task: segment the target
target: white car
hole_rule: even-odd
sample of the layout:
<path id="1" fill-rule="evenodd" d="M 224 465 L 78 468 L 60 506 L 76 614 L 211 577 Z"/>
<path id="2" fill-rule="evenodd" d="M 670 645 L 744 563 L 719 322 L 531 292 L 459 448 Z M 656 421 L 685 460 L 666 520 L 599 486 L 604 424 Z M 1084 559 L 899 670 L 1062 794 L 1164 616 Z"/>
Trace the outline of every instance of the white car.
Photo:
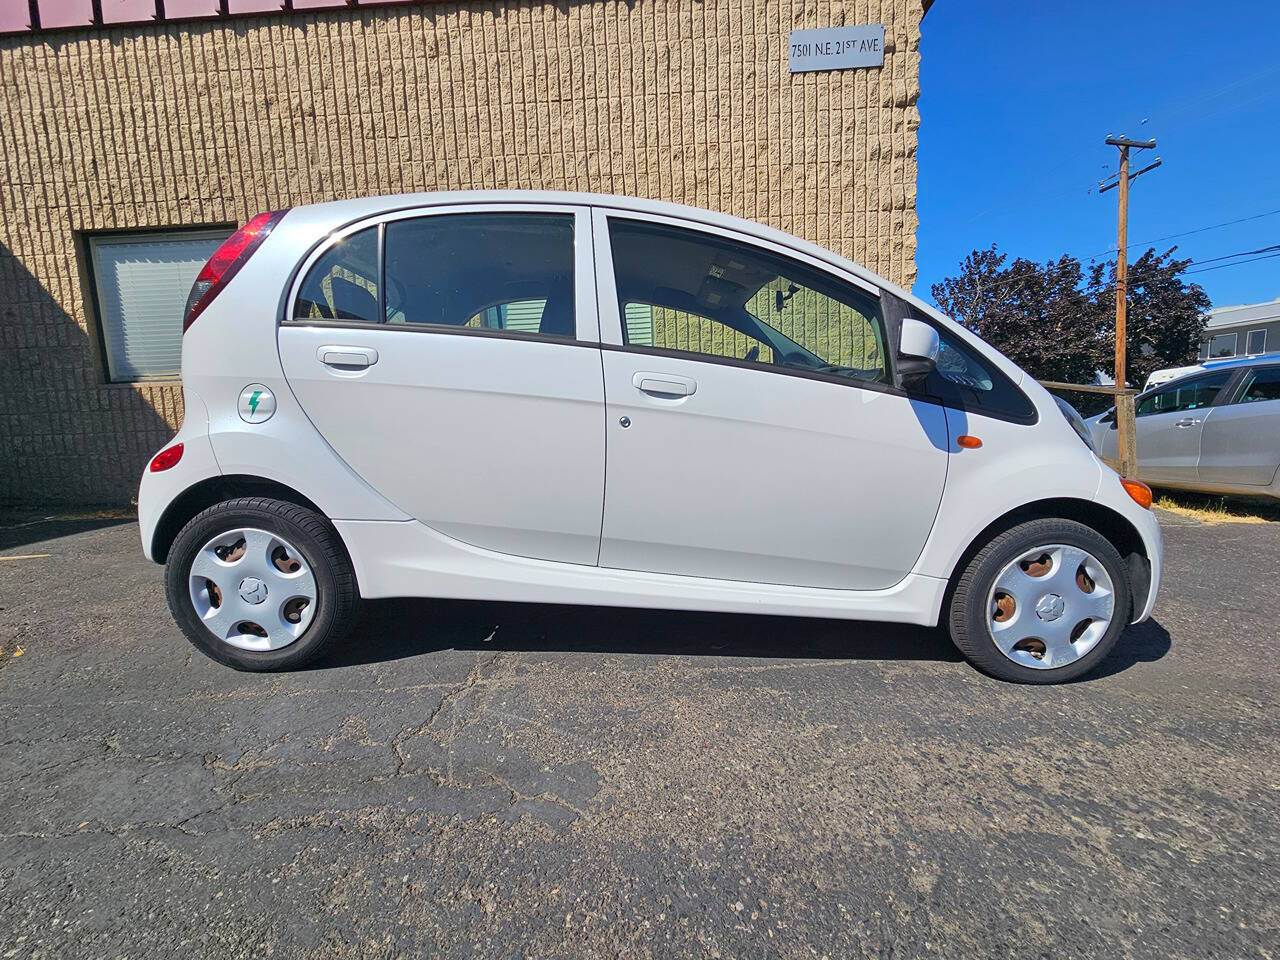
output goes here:
<path id="1" fill-rule="evenodd" d="M 910 295 L 835 254 L 774 230 L 722 215 L 645 200 L 566 193 L 468 191 L 343 201 L 257 216 L 210 258 L 190 294 L 183 344 L 184 425 L 144 472 L 138 501 L 144 553 L 167 566 L 167 595 L 176 620 L 193 643 L 216 660 L 249 671 L 295 667 L 352 631 L 359 599 L 402 596 L 569 603 L 795 615 L 947 625 L 959 649 L 983 671 L 1010 680 L 1045 684 L 1075 677 L 1099 663 L 1125 627 L 1150 615 L 1160 578 L 1162 541 L 1145 486 L 1119 478 L 1094 455 L 1079 419 L 996 350 Z"/>

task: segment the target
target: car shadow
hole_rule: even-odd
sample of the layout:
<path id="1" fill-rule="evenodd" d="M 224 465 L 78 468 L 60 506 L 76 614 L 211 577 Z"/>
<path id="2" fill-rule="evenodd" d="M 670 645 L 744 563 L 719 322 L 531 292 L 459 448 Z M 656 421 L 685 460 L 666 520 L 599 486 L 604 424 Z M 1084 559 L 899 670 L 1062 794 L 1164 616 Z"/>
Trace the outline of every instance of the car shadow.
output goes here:
<path id="1" fill-rule="evenodd" d="M 943 631 L 906 625 L 807 618 L 605 607 L 474 601 L 394 599 L 365 602 L 359 622 L 352 636 L 309 666 L 312 670 L 393 661 L 445 649 L 814 659 L 885 659 L 958 662 L 962 659 Z"/>
<path id="2" fill-rule="evenodd" d="M 704 656 L 758 658 L 924 661 L 959 663 L 963 660 L 944 629 L 878 622 L 607 607 L 406 598 L 365 602 L 353 636 L 302 669 L 328 669 L 396 661 L 448 649 L 454 650 Z M 1088 682 L 1115 675 L 1135 665 L 1160 660 L 1173 646 L 1168 631 L 1154 619 L 1128 628 L 1111 653 L 1095 669 L 1072 682 Z"/>
<path id="3" fill-rule="evenodd" d="M 1088 682 L 1115 675 L 1140 663 L 1152 663 L 1161 659 L 1172 649 L 1172 639 L 1167 629 L 1155 619 L 1149 619 L 1142 623 L 1129 626 L 1107 657 L 1092 670 L 1071 682 L 1076 683 Z"/>
<path id="4" fill-rule="evenodd" d="M 7 514 L 0 509 L 0 551 L 9 550 L 98 529 L 137 522 L 136 516 L 128 511 L 112 509 L 94 513 L 82 513 L 58 516 L 47 516 L 33 515 L 30 511 Z"/>

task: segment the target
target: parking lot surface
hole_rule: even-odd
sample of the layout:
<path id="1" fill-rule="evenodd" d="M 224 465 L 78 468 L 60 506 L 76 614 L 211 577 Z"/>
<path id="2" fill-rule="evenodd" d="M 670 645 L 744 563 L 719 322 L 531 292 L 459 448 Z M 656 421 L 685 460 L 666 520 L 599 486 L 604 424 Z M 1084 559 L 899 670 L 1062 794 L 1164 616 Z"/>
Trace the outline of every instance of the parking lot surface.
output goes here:
<path id="1" fill-rule="evenodd" d="M 1098 672 L 1066 687 L 1028 688 L 993 682 L 963 663 L 938 631 L 826 621 L 451 602 L 383 602 L 367 605 L 357 637 L 313 669 L 286 675 L 237 674 L 196 654 L 172 624 L 163 598 L 162 571 L 142 558 L 132 522 L 34 520 L 0 530 L 0 957 L 780 956 L 785 957 L 1273 957 L 1280 942 L 1276 583 L 1280 581 L 1280 528 L 1273 524 L 1203 524 L 1166 515 L 1168 575 L 1153 622 L 1131 629 Z"/>

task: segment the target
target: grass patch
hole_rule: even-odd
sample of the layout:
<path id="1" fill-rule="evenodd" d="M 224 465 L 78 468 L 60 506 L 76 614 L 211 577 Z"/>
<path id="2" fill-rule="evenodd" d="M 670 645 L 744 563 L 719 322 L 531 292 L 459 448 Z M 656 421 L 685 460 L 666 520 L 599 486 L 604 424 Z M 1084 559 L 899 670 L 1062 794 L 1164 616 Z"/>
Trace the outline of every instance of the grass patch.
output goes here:
<path id="1" fill-rule="evenodd" d="M 1255 498 L 1213 495 L 1188 492 L 1163 491 L 1154 503 L 1155 507 L 1208 524 L 1231 523 L 1259 523 L 1280 522 L 1280 501 L 1269 498 Z"/>

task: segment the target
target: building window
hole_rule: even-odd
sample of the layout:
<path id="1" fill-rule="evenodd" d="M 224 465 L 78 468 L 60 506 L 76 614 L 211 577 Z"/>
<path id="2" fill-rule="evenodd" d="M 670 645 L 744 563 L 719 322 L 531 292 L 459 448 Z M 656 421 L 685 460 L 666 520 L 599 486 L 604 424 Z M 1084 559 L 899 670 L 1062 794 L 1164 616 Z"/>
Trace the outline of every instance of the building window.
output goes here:
<path id="1" fill-rule="evenodd" d="M 109 381 L 120 382 L 176 378 L 180 371 L 183 317 L 190 289 L 203 264 L 232 232 L 230 228 L 203 230 L 185 230 L 92 236 L 88 239 L 91 273 Z"/>
<path id="2" fill-rule="evenodd" d="M 1236 355 L 1237 333 L 1215 335 L 1209 339 L 1208 360 L 1233 357 Z"/>
<path id="3" fill-rule="evenodd" d="M 1247 354 L 1251 356 L 1265 353 L 1266 347 L 1266 328 L 1249 331 L 1247 335 Z"/>

